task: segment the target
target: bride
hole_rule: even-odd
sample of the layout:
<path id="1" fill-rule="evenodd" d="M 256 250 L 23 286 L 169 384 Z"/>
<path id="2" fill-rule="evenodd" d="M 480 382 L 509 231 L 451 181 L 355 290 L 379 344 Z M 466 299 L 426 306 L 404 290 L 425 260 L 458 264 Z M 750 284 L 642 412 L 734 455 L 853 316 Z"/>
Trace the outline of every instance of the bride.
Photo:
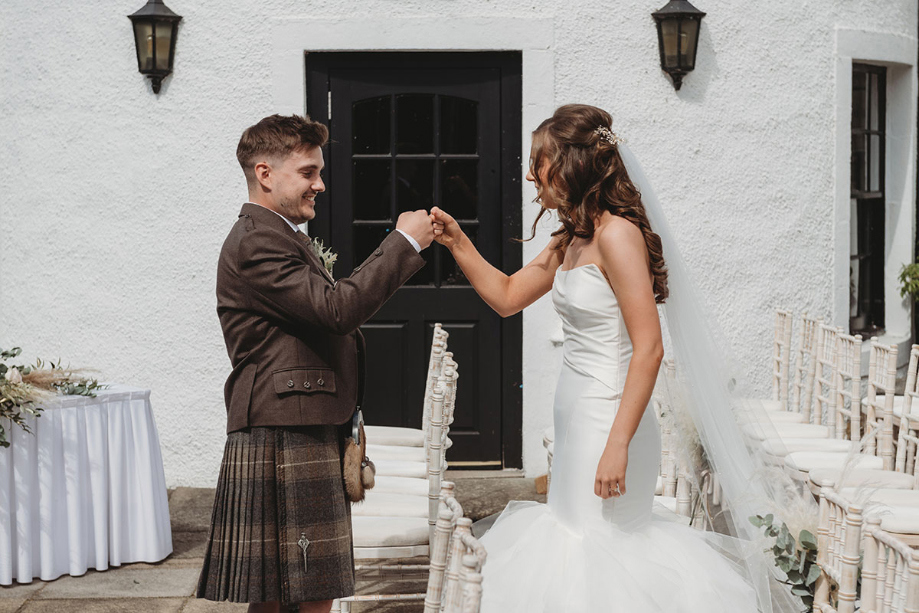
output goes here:
<path id="1" fill-rule="evenodd" d="M 644 200 L 619 152 L 624 146 L 611 129 L 611 115 L 588 105 L 565 105 L 534 130 L 528 180 L 535 184 L 542 209 L 536 221 L 548 210 L 555 210 L 561 223 L 542 252 L 510 277 L 486 262 L 447 211 L 432 209 L 436 240 L 448 248 L 479 296 L 502 317 L 512 316 L 549 292 L 564 329 L 563 361 L 554 402 L 555 448 L 548 504 L 511 502 L 482 540 L 489 554 L 484 570 L 482 613 L 538 612 L 709 613 L 752 613 L 769 609 L 747 567 L 711 544 L 717 538 L 651 512 L 660 462 L 660 434 L 655 412 L 647 409 L 665 351 L 657 305 L 668 299 L 668 267 L 663 255 L 666 247 L 648 220 Z"/>

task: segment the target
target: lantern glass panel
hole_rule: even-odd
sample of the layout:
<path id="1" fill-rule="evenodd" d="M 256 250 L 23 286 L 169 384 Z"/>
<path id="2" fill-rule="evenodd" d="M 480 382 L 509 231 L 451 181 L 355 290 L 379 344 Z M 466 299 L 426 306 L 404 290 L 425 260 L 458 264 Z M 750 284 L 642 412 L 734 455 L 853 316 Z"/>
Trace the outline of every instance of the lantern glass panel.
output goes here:
<path id="1" fill-rule="evenodd" d="M 170 22 L 157 22 L 155 33 L 156 55 L 156 68 L 159 70 L 169 70 L 169 54 L 173 31 L 172 33 L 173 24 Z"/>
<path id="2" fill-rule="evenodd" d="M 680 32 L 680 45 L 681 67 L 690 70 L 694 69 L 694 64 L 695 60 L 699 26 L 699 20 L 693 19 L 686 19 L 681 23 Z"/>
<path id="3" fill-rule="evenodd" d="M 679 21 L 676 19 L 665 19 L 660 22 L 660 32 L 663 48 L 664 68 L 677 68 L 679 65 L 678 50 L 679 28 Z"/>
<path id="4" fill-rule="evenodd" d="M 136 43 L 136 47 L 138 54 L 138 67 L 141 71 L 153 69 L 153 25 L 149 22 L 134 22 L 134 28 Z"/>

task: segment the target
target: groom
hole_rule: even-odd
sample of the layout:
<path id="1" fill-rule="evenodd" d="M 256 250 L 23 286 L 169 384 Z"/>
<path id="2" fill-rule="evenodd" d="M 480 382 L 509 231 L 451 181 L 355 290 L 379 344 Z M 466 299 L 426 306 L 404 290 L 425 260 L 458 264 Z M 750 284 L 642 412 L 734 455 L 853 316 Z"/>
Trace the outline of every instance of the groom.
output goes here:
<path id="1" fill-rule="evenodd" d="M 310 239 L 297 226 L 315 217 L 315 197 L 326 189 L 321 174 L 328 131 L 325 125 L 303 117 L 272 115 L 243 131 L 236 153 L 247 180 L 249 196 L 223 246 L 217 272 L 217 309 L 233 370 L 225 385 L 228 436 L 221 468 L 205 560 L 198 587 L 198 597 L 250 603 L 249 611 L 280 611 L 282 604 L 300 603 L 300 612 L 328 612 L 332 599 L 353 594 L 353 567 L 350 507 L 343 490 L 342 461 L 343 438 L 356 404 L 363 365 L 363 337 L 358 329 L 425 263 L 419 252 L 430 245 L 434 235 L 432 221 L 424 210 L 402 213 L 393 231 L 349 277 L 334 281 L 315 252 Z"/>

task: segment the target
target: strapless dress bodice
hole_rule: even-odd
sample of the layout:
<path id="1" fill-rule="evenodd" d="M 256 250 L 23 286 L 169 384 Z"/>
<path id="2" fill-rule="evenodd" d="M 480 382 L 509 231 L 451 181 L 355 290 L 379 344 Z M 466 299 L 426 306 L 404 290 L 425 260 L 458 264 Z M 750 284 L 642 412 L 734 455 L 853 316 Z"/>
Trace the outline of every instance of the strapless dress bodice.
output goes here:
<path id="1" fill-rule="evenodd" d="M 597 264 L 588 264 L 567 270 L 557 269 L 552 292 L 553 304 L 562 321 L 564 335 L 563 360 L 569 367 L 595 378 L 615 392 L 621 393 L 632 352 L 632 345 L 624 323 L 616 296 Z"/>

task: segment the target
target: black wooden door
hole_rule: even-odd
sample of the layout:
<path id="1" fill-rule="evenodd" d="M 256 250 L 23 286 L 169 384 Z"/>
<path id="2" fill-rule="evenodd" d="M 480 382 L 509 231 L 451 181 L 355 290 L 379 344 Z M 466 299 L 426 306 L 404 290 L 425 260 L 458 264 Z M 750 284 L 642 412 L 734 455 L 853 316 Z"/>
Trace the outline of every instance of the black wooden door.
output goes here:
<path id="1" fill-rule="evenodd" d="M 326 240 L 339 255 L 335 276 L 348 276 L 393 229 L 399 212 L 431 208 L 435 204 L 454 215 L 488 261 L 499 267 L 517 269 L 521 250 L 508 239 L 519 234 L 520 121 L 519 116 L 519 54 L 310 54 L 308 58 L 308 109 L 313 118 L 328 121 L 332 141 L 327 156 L 327 192 L 320 199 L 310 233 Z M 428 263 L 362 328 L 368 344 L 365 418 L 370 424 L 419 426 L 426 370 L 434 322 L 441 322 L 450 333 L 449 344 L 461 372 L 449 460 L 452 466 L 520 466 L 520 317 L 503 321 L 476 295 L 447 250 L 436 244 L 422 253 Z"/>

